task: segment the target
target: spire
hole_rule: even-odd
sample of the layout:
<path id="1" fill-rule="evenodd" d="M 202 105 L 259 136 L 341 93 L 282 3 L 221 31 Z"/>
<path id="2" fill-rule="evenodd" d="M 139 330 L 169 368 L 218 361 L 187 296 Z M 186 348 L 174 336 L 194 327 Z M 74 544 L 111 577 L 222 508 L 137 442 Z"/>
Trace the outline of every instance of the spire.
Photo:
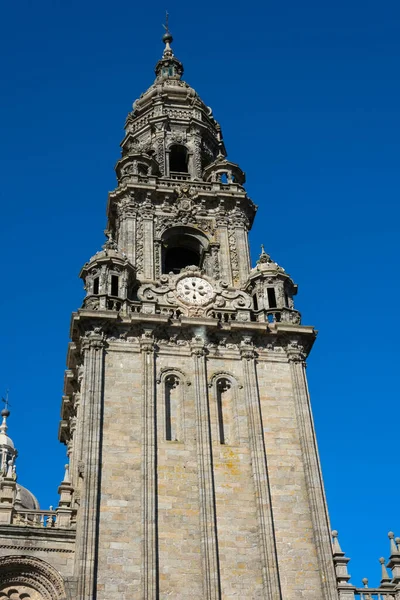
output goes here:
<path id="1" fill-rule="evenodd" d="M 381 580 L 380 585 L 382 586 L 386 586 L 391 583 L 391 578 L 389 575 L 385 565 L 385 557 L 380 557 L 379 561 L 381 565 Z"/>
<path id="2" fill-rule="evenodd" d="M 393 577 L 392 582 L 396 584 L 400 583 L 400 550 L 397 545 L 398 538 L 395 538 L 394 532 L 389 532 L 388 535 L 390 542 L 390 555 L 389 560 L 387 566 L 391 569 Z"/>
<path id="3" fill-rule="evenodd" d="M 261 253 L 258 260 L 257 261 L 257 265 L 266 265 L 270 268 L 274 270 L 276 270 L 284 272 L 285 270 L 272 260 L 270 255 L 266 253 L 264 248 L 264 244 L 261 244 Z"/>
<path id="4" fill-rule="evenodd" d="M 170 44 L 173 42 L 173 37 L 169 29 L 169 15 L 166 11 L 166 24 L 163 26 L 165 30 L 162 40 L 165 45 L 162 58 L 157 64 L 155 68 L 155 72 L 158 80 L 173 79 L 180 79 L 183 74 L 183 65 L 174 55 Z"/>
<path id="5" fill-rule="evenodd" d="M 163 36 L 162 40 L 165 44 L 165 48 L 163 54 L 164 57 L 172 57 L 173 55 L 172 48 L 171 50 L 170 44 L 172 43 L 173 39 L 173 38 L 169 30 L 169 14 L 167 10 L 166 12 L 166 21 L 165 25 L 163 24 L 164 30 L 165 28 L 165 33 Z"/>

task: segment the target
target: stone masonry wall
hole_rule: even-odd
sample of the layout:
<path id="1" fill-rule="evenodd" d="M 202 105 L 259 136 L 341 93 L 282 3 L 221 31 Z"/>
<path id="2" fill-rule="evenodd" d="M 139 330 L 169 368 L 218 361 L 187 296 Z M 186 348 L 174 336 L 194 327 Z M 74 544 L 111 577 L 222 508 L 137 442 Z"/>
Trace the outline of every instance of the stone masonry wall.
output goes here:
<path id="1" fill-rule="evenodd" d="M 141 355 L 135 344 L 110 344 L 106 358 L 99 543 L 98 600 L 111 600 L 119 598 L 141 599 L 141 580 L 143 564 L 142 520 L 143 516 L 142 455 L 142 408 L 143 388 Z M 155 372 L 157 452 L 158 589 L 160 599 L 170 597 L 185 599 L 203 597 L 203 584 L 196 418 L 192 358 L 186 347 L 179 349 L 157 352 Z M 242 363 L 239 358 L 220 358 L 207 359 L 207 370 L 219 563 L 222 600 L 264 598 L 258 523 L 251 455 Z M 279 361 L 258 362 L 257 369 L 269 479 L 280 581 L 284 600 L 319 600 L 323 597 L 306 488 L 289 364 L 283 359 Z M 214 378 L 226 373 L 232 382 L 230 417 L 234 433 L 229 444 L 221 444 L 219 439 L 218 410 Z M 177 407 L 175 440 L 166 440 L 165 419 L 165 377 L 172 372 L 179 380 L 176 398 Z"/>

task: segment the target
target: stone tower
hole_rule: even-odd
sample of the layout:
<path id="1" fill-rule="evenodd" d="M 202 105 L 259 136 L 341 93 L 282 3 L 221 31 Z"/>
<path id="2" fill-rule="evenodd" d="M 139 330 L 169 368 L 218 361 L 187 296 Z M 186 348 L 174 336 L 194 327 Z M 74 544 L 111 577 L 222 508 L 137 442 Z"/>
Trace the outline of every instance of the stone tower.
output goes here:
<path id="1" fill-rule="evenodd" d="M 315 338 L 314 328 L 302 325 L 292 299 L 298 290 L 288 274 L 263 251 L 256 267 L 251 270 L 248 235 L 257 209 L 244 190 L 245 175 L 239 166 L 227 159 L 220 126 L 193 88 L 182 80 L 183 66 L 171 50 L 172 35 L 165 33 L 163 58 L 156 64 L 156 81 L 135 103 L 126 121 L 121 158 L 115 167 L 119 185 L 109 196 L 107 242 L 80 271 L 87 291 L 83 306 L 72 318 L 70 353 L 60 438 L 69 445 L 72 484 L 78 501 L 75 574 L 78 598 L 100 600 L 173 598 L 215 600 L 222 598 L 285 600 L 303 598 L 333 600 L 337 595 L 328 521 L 303 364 Z"/>
<path id="2" fill-rule="evenodd" d="M 82 308 L 73 314 L 59 436 L 67 446 L 69 464 L 60 487 L 59 507 L 45 511 L 36 506 L 21 506 L 13 471 L 14 450 L 6 439 L 0 485 L 0 598 L 47 600 L 156 600 L 160 599 L 243 600 L 335 600 L 340 598 L 354 598 L 355 589 L 348 584 L 347 563 L 335 536 L 333 551 L 305 374 L 305 360 L 316 337 L 313 327 L 303 325 L 293 299 L 298 289 L 288 274 L 263 250 L 255 267 L 251 269 L 248 236 L 257 209 L 244 190 L 245 176 L 239 166 L 227 159 L 220 126 L 192 87 L 182 80 L 183 67 L 171 50 L 172 35 L 164 34 L 165 53 L 156 66 L 156 82 L 135 102 L 126 122 L 121 157 L 116 166 L 118 187 L 109 195 L 107 241 L 81 270 L 86 292 Z"/>

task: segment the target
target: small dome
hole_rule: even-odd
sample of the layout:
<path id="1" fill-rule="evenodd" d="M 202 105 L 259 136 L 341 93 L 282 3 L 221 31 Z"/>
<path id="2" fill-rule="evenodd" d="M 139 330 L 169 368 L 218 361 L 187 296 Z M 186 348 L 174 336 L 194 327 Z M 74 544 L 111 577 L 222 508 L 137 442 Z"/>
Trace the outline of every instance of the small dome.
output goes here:
<path id="1" fill-rule="evenodd" d="M 0 434 L 0 448 L 5 446 L 14 450 L 16 449 L 12 440 L 9 436 L 7 436 L 5 432 L 1 431 Z"/>
<path id="2" fill-rule="evenodd" d="M 36 498 L 29 490 L 22 486 L 18 485 L 18 489 L 19 493 L 20 501 L 21 504 L 24 509 L 33 510 L 39 510 L 40 508 L 38 500 Z"/>

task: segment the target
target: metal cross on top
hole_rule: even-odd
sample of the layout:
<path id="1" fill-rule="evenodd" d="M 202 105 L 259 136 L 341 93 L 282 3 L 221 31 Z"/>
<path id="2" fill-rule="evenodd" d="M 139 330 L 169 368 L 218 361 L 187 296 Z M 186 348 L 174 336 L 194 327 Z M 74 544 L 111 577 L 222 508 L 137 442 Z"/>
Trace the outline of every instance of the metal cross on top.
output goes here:
<path id="1" fill-rule="evenodd" d="M 5 409 L 8 410 L 10 405 L 9 400 L 9 391 L 7 388 L 5 398 L 1 398 L 2 402 L 4 402 L 5 406 Z"/>
<path id="2" fill-rule="evenodd" d="M 167 10 L 166 13 L 166 21 L 165 26 L 163 23 L 163 26 L 167 33 L 169 33 L 169 14 Z"/>

